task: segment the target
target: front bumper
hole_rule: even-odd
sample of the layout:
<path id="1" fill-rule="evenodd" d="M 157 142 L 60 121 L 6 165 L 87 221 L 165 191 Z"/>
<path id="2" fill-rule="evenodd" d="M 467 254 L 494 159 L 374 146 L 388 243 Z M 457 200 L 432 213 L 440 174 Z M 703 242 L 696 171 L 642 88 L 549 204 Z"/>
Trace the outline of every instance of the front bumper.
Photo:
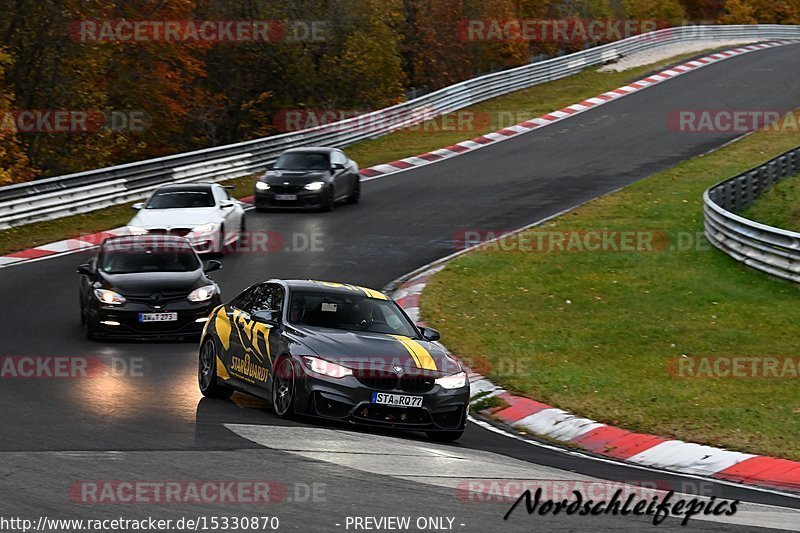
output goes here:
<path id="1" fill-rule="evenodd" d="M 324 203 L 325 194 L 324 190 L 318 191 L 308 191 L 302 188 L 293 188 L 284 190 L 282 189 L 276 191 L 271 189 L 266 191 L 256 190 L 254 196 L 254 200 L 256 208 L 261 209 L 310 209 L 323 207 Z M 280 200 L 276 199 L 276 195 L 280 196 L 285 194 L 297 196 L 295 200 Z"/>
<path id="2" fill-rule="evenodd" d="M 145 338 L 156 338 L 194 336 L 200 335 L 212 310 L 221 303 L 218 296 L 206 302 L 195 304 L 187 301 L 165 306 L 163 309 L 154 309 L 148 305 L 137 303 L 127 303 L 121 306 L 95 306 L 88 310 L 87 319 L 94 323 L 98 335 L 105 337 Z M 140 313 L 160 313 L 162 312 L 177 313 L 177 321 L 149 322 L 139 322 Z"/>
<path id="3" fill-rule="evenodd" d="M 466 424 L 469 395 L 469 386 L 450 390 L 434 385 L 432 389 L 426 392 L 409 392 L 402 390 L 386 390 L 369 387 L 353 376 L 341 378 L 332 378 L 312 373 L 304 368 L 297 385 L 297 412 L 306 415 L 372 426 L 425 431 L 453 431 L 462 430 Z M 396 407 L 376 404 L 372 403 L 373 392 L 382 392 L 423 397 L 421 407 Z"/>

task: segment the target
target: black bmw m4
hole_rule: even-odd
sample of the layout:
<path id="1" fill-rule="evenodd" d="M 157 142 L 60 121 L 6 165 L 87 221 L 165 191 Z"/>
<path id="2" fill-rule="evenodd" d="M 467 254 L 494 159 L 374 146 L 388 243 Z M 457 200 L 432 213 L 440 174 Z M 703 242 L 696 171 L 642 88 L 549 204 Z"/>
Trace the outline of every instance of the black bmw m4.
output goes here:
<path id="1" fill-rule="evenodd" d="M 470 386 L 465 371 L 436 341 L 440 337 L 435 330 L 415 325 L 398 304 L 381 292 L 348 284 L 303 280 L 271 280 L 249 287 L 230 302 L 215 309 L 209 319 L 202 337 L 199 356 L 199 387 L 206 397 L 228 398 L 235 389 L 268 399 L 279 417 L 304 415 L 369 425 L 423 431 L 433 440 L 452 441 L 462 436 L 466 423 Z"/>

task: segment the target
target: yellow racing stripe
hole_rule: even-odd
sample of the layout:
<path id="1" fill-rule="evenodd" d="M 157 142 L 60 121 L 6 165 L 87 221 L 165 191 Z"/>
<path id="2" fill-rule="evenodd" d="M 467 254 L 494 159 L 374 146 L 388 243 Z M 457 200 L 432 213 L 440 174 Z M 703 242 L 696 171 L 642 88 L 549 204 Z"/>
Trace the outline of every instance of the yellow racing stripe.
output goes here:
<path id="1" fill-rule="evenodd" d="M 436 364 L 433 358 L 426 348 L 411 338 L 399 335 L 389 335 L 401 342 L 413 359 L 418 368 L 428 370 L 437 370 Z"/>
<path id="2" fill-rule="evenodd" d="M 380 292 L 375 290 L 363 287 L 359 287 L 368 297 L 376 299 L 387 300 L 388 298 L 387 296 Z"/>

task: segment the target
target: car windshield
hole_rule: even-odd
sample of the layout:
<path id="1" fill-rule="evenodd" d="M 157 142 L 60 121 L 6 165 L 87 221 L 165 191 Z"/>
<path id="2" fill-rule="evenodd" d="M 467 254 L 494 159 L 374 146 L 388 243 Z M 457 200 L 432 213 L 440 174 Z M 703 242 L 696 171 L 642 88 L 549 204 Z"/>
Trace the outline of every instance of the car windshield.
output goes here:
<path id="1" fill-rule="evenodd" d="M 328 170 L 330 166 L 329 156 L 324 153 L 315 153 L 296 152 L 292 153 L 286 153 L 280 156 L 272 167 L 277 170 Z"/>
<path id="2" fill-rule="evenodd" d="M 110 243 L 104 246 L 98 258 L 98 269 L 102 272 L 108 274 L 123 274 L 157 272 L 190 272 L 200 268 L 200 261 L 189 243 L 173 242 L 152 243 Z"/>
<path id="3" fill-rule="evenodd" d="M 213 195 L 210 190 L 173 190 L 159 191 L 155 192 L 146 205 L 144 209 L 163 209 L 186 208 L 196 208 L 213 207 L 215 203 Z"/>
<path id="4" fill-rule="evenodd" d="M 315 327 L 381 333 L 417 337 L 417 333 L 414 327 L 402 313 L 394 302 L 387 300 L 382 300 L 356 294 L 352 295 L 321 291 L 292 291 L 289 313 L 289 322 L 294 324 Z"/>

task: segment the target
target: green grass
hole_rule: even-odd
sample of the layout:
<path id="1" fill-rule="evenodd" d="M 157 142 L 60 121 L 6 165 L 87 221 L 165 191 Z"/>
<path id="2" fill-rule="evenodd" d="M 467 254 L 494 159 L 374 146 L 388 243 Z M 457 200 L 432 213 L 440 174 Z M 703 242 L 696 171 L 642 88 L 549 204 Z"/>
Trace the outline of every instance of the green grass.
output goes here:
<path id="1" fill-rule="evenodd" d="M 750 206 L 738 214 L 744 217 L 768 225 L 800 233 L 800 177 L 794 176 L 782 180 L 774 185 Z"/>
<path id="2" fill-rule="evenodd" d="M 620 72 L 603 73 L 591 69 L 570 77 L 516 92 L 481 103 L 456 113 L 468 118 L 458 123 L 453 115 L 445 122 L 440 119 L 428 121 L 416 128 L 398 132 L 375 139 L 361 142 L 347 148 L 348 154 L 363 168 L 421 154 L 479 136 L 536 117 L 616 88 L 691 57 L 709 53 L 705 51 L 676 57 L 665 61 Z M 0 255 L 63 239 L 100 231 L 124 225 L 134 215 L 128 204 L 81 215 L 0 231 Z M 231 181 L 239 198 L 251 194 L 254 178 L 241 178 Z"/>
<path id="3" fill-rule="evenodd" d="M 483 363 L 482 371 L 502 386 L 517 393 L 604 422 L 633 430 L 757 453 L 800 459 L 800 390 L 797 379 L 744 378 L 685 379 L 668 372 L 670 362 L 684 356 L 799 356 L 797 325 L 800 321 L 800 287 L 754 271 L 710 247 L 698 233 L 703 231 L 701 194 L 707 187 L 796 146 L 796 135 L 760 132 L 710 154 L 686 162 L 588 204 L 505 243 L 506 252 L 496 245 L 465 255 L 452 262 L 432 279 L 421 300 L 423 320 L 440 330 L 445 343 L 455 353 Z M 665 249 L 647 252 L 529 253 L 513 250 L 514 243 L 524 244 L 541 232 L 604 230 L 662 231 L 668 238 Z M 690 237 L 697 245 L 686 246 Z"/>

